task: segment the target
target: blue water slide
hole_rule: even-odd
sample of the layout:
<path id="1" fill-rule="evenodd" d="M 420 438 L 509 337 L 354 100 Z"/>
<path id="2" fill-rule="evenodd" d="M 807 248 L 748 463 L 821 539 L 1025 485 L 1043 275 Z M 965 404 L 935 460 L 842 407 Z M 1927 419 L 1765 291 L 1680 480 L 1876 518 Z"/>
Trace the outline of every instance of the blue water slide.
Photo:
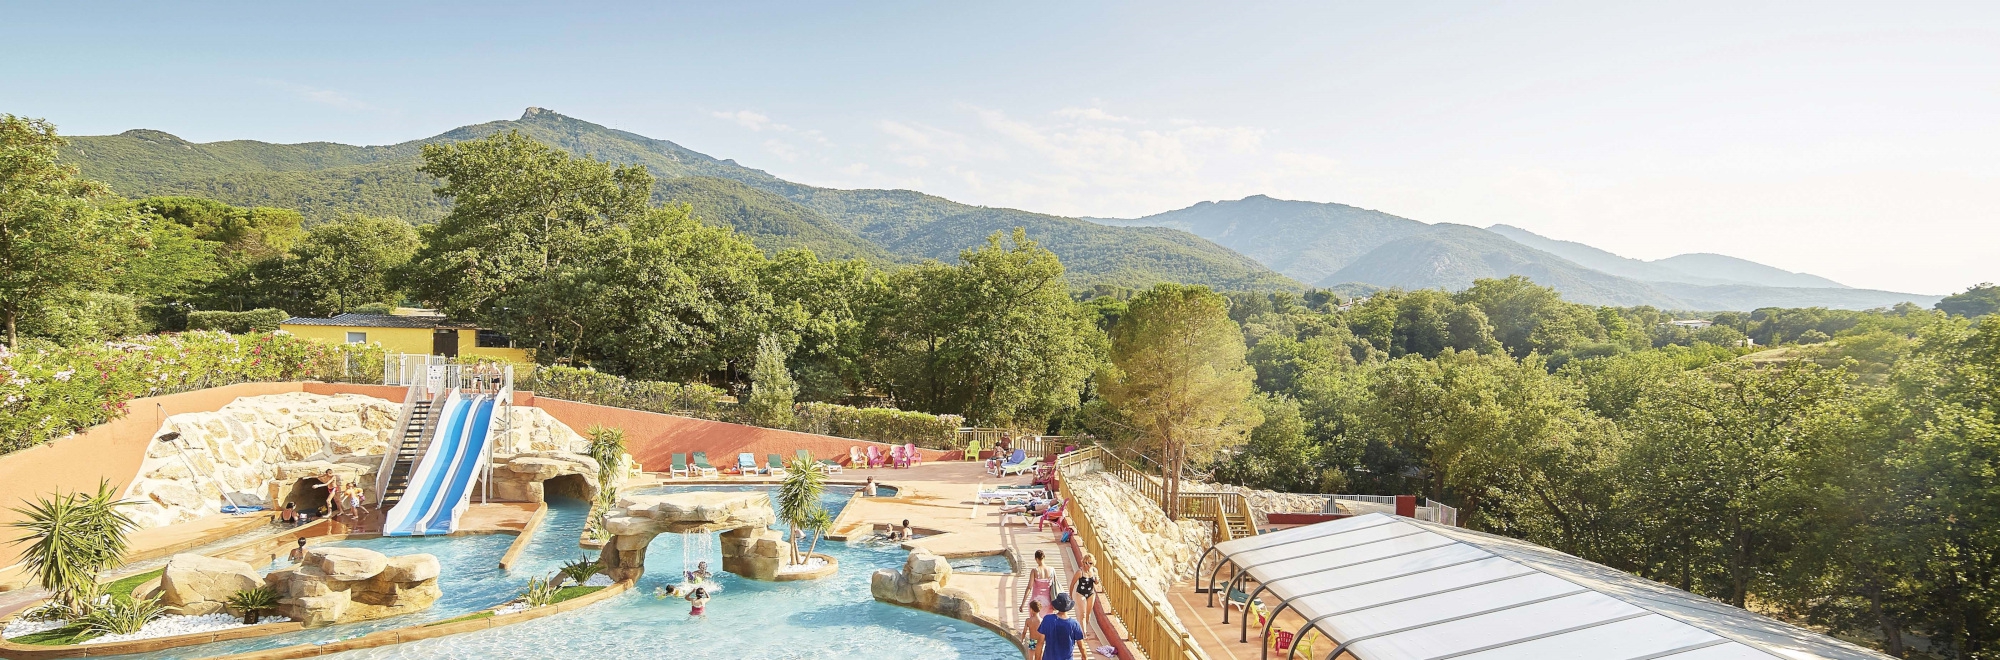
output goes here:
<path id="1" fill-rule="evenodd" d="M 402 498 L 386 515 L 383 532 L 384 536 L 407 536 L 420 533 L 421 525 L 442 488 L 442 483 L 460 454 L 463 429 L 473 402 L 454 390 L 447 399 L 443 407 L 442 421 L 420 461 L 411 473 Z"/>
<path id="2" fill-rule="evenodd" d="M 461 454 L 425 522 L 419 534 L 447 534 L 454 530 L 469 498 L 472 484 L 477 480 L 490 437 L 489 433 L 496 401 L 493 396 L 482 396 L 475 401 L 475 408 L 470 422 L 465 425 L 464 437 L 461 443 Z"/>

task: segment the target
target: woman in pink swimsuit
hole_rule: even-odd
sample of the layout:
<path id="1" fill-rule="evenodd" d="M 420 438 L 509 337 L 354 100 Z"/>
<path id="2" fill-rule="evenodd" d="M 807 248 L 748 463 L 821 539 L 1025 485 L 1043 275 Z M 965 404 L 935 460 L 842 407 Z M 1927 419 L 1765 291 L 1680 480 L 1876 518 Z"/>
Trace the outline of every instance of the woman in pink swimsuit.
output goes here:
<path id="1" fill-rule="evenodd" d="M 709 597 L 704 588 L 698 587 L 693 590 L 688 599 L 692 605 L 690 616 L 702 616 L 705 611 L 705 605 L 709 601 Z"/>
<path id="2" fill-rule="evenodd" d="M 1054 571 L 1046 565 L 1046 556 L 1044 551 L 1038 550 L 1034 553 L 1035 565 L 1029 573 L 1029 583 L 1024 595 L 1020 609 L 1025 611 L 1028 602 L 1032 601 L 1040 604 L 1043 611 L 1049 611 L 1051 604 L 1051 593 L 1054 580 Z"/>

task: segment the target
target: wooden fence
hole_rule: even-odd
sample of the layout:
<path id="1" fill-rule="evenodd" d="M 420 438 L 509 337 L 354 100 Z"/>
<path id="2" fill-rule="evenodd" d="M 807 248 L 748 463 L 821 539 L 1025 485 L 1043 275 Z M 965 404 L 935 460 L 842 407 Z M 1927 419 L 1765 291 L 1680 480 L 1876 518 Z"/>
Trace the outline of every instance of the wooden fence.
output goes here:
<path id="1" fill-rule="evenodd" d="M 1157 601 L 1138 587 L 1138 582 L 1103 544 L 1086 509 L 1081 506 L 1071 506 L 1069 518 L 1083 547 L 1096 558 L 1099 576 L 1107 583 L 1101 591 L 1111 613 L 1119 619 L 1125 629 L 1127 639 L 1134 644 L 1151 660 L 1209 660 L 1187 630 L 1166 613 L 1171 611 L 1171 604 Z M 1058 491 L 1062 497 L 1074 501 L 1073 493 L 1068 491 L 1070 479 L 1089 473 L 1124 469 L 1123 464 L 1097 447 L 1090 446 L 1059 456 L 1055 464 L 1059 474 Z"/>

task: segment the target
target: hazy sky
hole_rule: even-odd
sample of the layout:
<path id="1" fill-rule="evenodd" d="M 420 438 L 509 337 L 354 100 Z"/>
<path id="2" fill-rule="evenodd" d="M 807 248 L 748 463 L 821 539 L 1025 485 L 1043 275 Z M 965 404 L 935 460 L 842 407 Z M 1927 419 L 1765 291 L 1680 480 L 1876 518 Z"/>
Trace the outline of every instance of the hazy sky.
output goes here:
<path id="1" fill-rule="evenodd" d="M 1504 223 L 1646 259 L 1700 251 L 1725 253 L 1872 288 L 1941 293 L 2000 278 L 2000 3 L 1780 3 L 1513 3 L 1085 4 L 1081 3 L 765 4 L 513 6 L 499 3 L 240 3 L 25 3 L 0 9 L 0 111 L 49 118 L 71 135 L 156 127 L 196 141 L 239 139 L 385 144 L 429 136 L 459 125 L 518 116 L 529 105 L 667 140 L 801 182 L 836 187 L 907 187 L 971 203 L 1065 214 L 1130 217 L 1253 194 L 1350 204 L 1431 222 Z"/>

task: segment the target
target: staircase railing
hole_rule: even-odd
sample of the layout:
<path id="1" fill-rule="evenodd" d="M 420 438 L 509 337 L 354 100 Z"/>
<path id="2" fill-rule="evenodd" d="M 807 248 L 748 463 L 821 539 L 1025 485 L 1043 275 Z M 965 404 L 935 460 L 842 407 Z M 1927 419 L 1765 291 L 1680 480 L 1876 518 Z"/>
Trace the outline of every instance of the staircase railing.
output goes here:
<path id="1" fill-rule="evenodd" d="M 373 502 L 381 503 L 385 495 L 409 425 L 414 413 L 416 403 L 423 400 L 425 387 L 423 379 L 416 379 L 407 388 L 406 396 L 403 402 L 395 433 L 385 451 L 382 462 L 376 473 Z"/>
<path id="2" fill-rule="evenodd" d="M 1081 544 L 1096 559 L 1099 577 L 1106 583 L 1100 591 L 1108 605 L 1107 613 L 1121 620 L 1128 641 L 1141 649 L 1147 658 L 1154 660 L 1209 660 L 1207 656 L 1184 627 L 1165 613 L 1172 611 L 1171 604 L 1160 601 L 1138 586 L 1139 582 L 1104 545 L 1086 507 L 1071 505 L 1069 519 Z M 1058 456 L 1055 465 L 1059 475 L 1058 492 L 1062 498 L 1074 500 L 1074 494 L 1068 490 L 1071 479 L 1089 473 L 1125 469 L 1123 463 L 1097 447 L 1091 446 Z"/>

